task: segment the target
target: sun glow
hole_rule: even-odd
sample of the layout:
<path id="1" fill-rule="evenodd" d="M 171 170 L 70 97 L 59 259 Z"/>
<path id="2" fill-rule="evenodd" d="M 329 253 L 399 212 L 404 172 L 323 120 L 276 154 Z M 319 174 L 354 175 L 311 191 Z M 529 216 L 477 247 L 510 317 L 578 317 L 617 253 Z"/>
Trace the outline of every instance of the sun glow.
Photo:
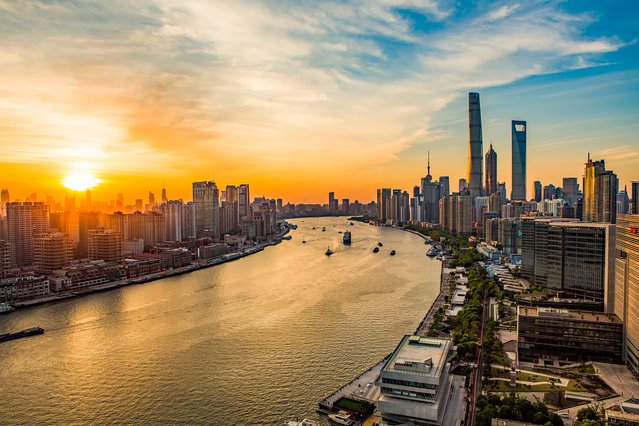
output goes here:
<path id="1" fill-rule="evenodd" d="M 62 184 L 66 187 L 74 191 L 82 191 L 86 190 L 95 186 L 101 182 L 101 180 L 93 175 L 89 172 L 84 170 L 76 170 L 68 173 L 66 177 L 62 180 Z"/>

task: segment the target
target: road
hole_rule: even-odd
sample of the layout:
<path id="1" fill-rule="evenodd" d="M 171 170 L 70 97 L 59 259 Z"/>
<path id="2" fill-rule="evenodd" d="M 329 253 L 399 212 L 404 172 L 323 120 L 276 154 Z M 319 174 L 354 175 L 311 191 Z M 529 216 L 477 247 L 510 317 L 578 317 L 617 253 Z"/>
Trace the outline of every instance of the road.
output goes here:
<path id="1" fill-rule="evenodd" d="M 471 374 L 471 377 L 469 395 L 469 409 L 467 415 L 466 425 L 474 425 L 476 399 L 479 391 L 481 393 L 482 379 L 482 354 L 483 346 L 482 344 L 484 339 L 486 324 L 486 318 L 488 310 L 487 301 L 488 303 L 488 290 L 486 290 L 483 298 L 482 315 L 479 340 L 475 366 Z"/>

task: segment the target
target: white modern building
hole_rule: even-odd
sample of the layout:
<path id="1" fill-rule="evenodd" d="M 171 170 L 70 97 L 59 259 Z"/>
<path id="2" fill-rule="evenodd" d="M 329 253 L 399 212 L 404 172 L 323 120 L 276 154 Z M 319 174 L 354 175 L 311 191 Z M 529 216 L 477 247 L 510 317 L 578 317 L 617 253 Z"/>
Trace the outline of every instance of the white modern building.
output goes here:
<path id="1" fill-rule="evenodd" d="M 381 390 L 378 407 L 385 424 L 442 425 L 447 404 L 453 391 L 451 378 L 449 374 L 450 364 L 447 359 L 452 343 L 450 339 L 434 338 L 406 335 L 383 367 L 377 382 Z"/>

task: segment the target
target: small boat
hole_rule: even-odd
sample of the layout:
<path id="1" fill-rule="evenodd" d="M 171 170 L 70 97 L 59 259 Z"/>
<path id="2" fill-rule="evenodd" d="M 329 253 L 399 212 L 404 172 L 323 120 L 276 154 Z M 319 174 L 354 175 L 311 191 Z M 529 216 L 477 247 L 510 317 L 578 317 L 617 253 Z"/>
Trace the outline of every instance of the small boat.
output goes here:
<path id="1" fill-rule="evenodd" d="M 11 312 L 15 310 L 12 306 L 6 303 L 0 303 L 0 314 L 5 313 Z"/>
<path id="2" fill-rule="evenodd" d="M 383 246 L 382 242 L 378 242 L 378 246 L 381 247 Z"/>
<path id="3" fill-rule="evenodd" d="M 354 226 L 354 223 L 352 222 L 350 222 L 350 226 Z"/>
<path id="4" fill-rule="evenodd" d="M 315 230 L 317 228 L 313 227 L 312 226 L 312 230 Z"/>
<path id="5" fill-rule="evenodd" d="M 39 327 L 34 327 L 32 328 L 26 329 L 19 332 L 13 333 L 8 333 L 0 335 L 0 342 L 3 342 L 11 340 L 23 338 L 37 335 L 42 334 L 46 331 Z"/>
<path id="6" fill-rule="evenodd" d="M 343 243 L 346 245 L 350 245 L 351 243 L 351 232 L 349 231 L 345 231 L 343 235 Z"/>
<path id="7" fill-rule="evenodd" d="M 320 426 L 320 423 L 316 421 L 308 419 L 303 419 L 302 421 L 294 420 L 289 421 L 284 424 L 284 426 Z"/>
<path id="8" fill-rule="evenodd" d="M 375 247 L 373 250 L 373 253 L 378 253 L 380 251 L 379 247 Z"/>
<path id="9" fill-rule="evenodd" d="M 396 252 L 395 250 L 391 250 L 390 255 L 393 256 L 397 253 Z"/>
<path id="10" fill-rule="evenodd" d="M 342 231 L 338 231 L 339 234 L 342 234 Z"/>
<path id="11" fill-rule="evenodd" d="M 351 418 L 350 414 L 343 412 L 341 412 L 337 414 L 329 414 L 328 417 L 330 423 L 338 425 L 347 426 L 352 426 L 355 422 Z"/>
<path id="12" fill-rule="evenodd" d="M 322 229 L 322 232 L 325 232 L 326 230 L 326 229 L 324 226 Z"/>
<path id="13" fill-rule="evenodd" d="M 328 256 L 332 255 L 334 252 L 329 248 L 331 247 L 328 247 L 325 253 Z"/>
<path id="14" fill-rule="evenodd" d="M 307 242 L 304 240 L 302 240 L 302 243 L 304 244 Z"/>

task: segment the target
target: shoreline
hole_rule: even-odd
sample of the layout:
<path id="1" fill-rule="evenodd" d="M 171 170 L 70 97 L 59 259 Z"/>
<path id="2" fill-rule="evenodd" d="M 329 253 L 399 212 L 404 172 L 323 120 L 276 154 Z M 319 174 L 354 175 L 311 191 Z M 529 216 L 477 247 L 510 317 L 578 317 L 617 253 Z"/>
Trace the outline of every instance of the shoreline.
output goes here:
<path id="1" fill-rule="evenodd" d="M 317 412 L 325 415 L 333 413 L 331 405 L 342 397 L 351 397 L 350 390 L 361 389 L 362 382 L 358 384 L 361 386 L 355 386 L 362 378 L 367 376 L 376 370 L 381 370 L 385 361 L 392 355 L 392 351 L 380 361 L 358 374 L 351 380 L 323 399 L 318 402 Z M 446 261 L 440 260 L 440 287 L 439 292 L 432 302 L 421 321 L 413 333 L 415 335 L 426 336 L 429 330 L 433 314 L 438 311 L 438 305 L 442 304 L 449 290 L 444 285 L 444 270 Z M 395 228 L 422 237 L 426 242 L 430 239 L 416 231 L 399 228 Z M 361 398 L 370 402 L 374 402 L 365 398 Z M 362 397 L 356 396 L 352 396 L 356 399 Z"/>
<path id="2" fill-rule="evenodd" d="M 282 238 L 290 232 L 290 226 L 287 226 L 285 232 L 278 234 L 269 242 L 259 244 L 239 252 L 228 253 L 217 258 L 202 262 L 196 262 L 184 267 L 162 271 L 154 274 L 146 275 L 124 280 L 120 280 L 96 285 L 79 290 L 53 294 L 45 297 L 12 303 L 8 302 L 15 310 L 14 312 L 30 308 L 36 306 L 64 301 L 71 299 L 130 286 L 142 284 L 168 278 L 174 277 L 209 268 L 233 261 L 263 251 L 266 247 L 278 245 L 283 241 Z"/>

